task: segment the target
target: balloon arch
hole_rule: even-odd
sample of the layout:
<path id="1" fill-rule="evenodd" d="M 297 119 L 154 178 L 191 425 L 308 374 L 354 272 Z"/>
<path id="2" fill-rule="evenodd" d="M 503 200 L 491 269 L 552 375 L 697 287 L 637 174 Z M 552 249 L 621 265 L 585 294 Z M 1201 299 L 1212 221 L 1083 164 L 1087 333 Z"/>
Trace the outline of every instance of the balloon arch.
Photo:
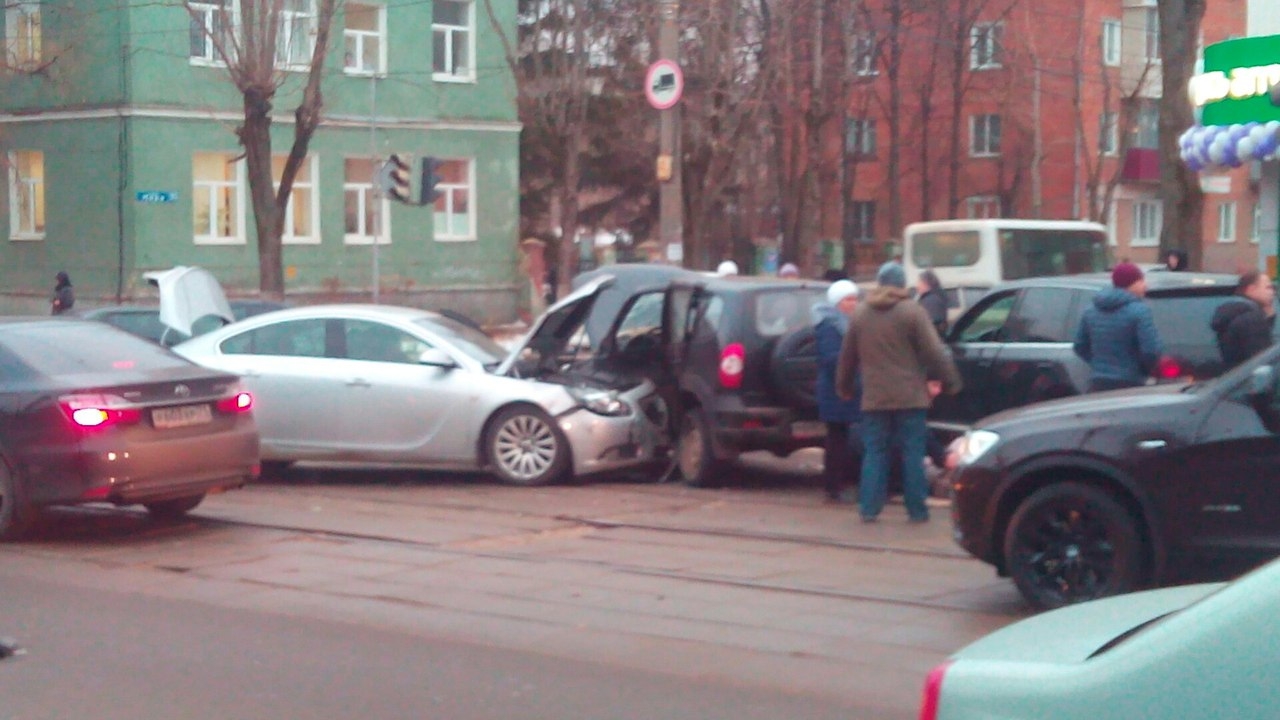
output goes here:
<path id="1" fill-rule="evenodd" d="M 1264 161 L 1280 159 L 1280 121 L 1273 120 L 1265 123 L 1254 122 L 1224 126 L 1196 126 L 1183 133 L 1179 139 L 1181 159 L 1194 171 L 1218 168 L 1235 168 L 1254 161 Z"/>

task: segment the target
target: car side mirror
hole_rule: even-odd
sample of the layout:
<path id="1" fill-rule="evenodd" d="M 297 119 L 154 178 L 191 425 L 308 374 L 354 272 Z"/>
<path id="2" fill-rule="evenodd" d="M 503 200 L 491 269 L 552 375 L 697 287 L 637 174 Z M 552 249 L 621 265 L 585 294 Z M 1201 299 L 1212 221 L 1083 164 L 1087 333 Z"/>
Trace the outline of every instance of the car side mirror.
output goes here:
<path id="1" fill-rule="evenodd" d="M 1275 391 L 1275 371 L 1271 365 L 1260 365 L 1251 372 L 1247 385 L 1247 394 L 1253 398 L 1266 398 L 1272 396 Z"/>
<path id="2" fill-rule="evenodd" d="M 429 348 L 422 352 L 418 360 L 419 364 L 449 369 L 455 368 L 459 367 L 456 361 L 444 351 L 437 348 Z"/>

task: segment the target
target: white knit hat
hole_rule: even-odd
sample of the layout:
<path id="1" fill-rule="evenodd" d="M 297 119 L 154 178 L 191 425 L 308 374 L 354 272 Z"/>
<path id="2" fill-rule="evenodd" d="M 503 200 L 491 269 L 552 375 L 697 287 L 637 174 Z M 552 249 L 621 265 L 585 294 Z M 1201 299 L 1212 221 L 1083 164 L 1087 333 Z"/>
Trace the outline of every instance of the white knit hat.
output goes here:
<path id="1" fill-rule="evenodd" d="M 725 260 L 719 264 L 716 274 L 723 276 L 739 275 L 739 269 L 736 263 L 731 260 Z"/>
<path id="2" fill-rule="evenodd" d="M 843 279 L 835 281 L 831 284 L 827 292 L 827 296 L 828 302 L 832 305 L 837 305 L 844 299 L 849 296 L 860 297 L 861 292 L 858 286 L 850 280 Z"/>

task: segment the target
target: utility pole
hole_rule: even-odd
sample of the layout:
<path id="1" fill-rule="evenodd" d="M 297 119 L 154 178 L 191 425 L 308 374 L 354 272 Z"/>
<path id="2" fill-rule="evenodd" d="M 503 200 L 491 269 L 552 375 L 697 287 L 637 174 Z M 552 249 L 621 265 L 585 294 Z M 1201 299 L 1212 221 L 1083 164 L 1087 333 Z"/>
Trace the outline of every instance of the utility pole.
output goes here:
<path id="1" fill-rule="evenodd" d="M 675 102 L 668 107 L 660 108 L 659 151 L 656 173 L 660 185 L 659 204 L 659 240 L 665 252 L 665 261 L 671 264 L 684 264 L 683 225 L 683 203 L 679 119 L 679 103 Z M 679 0 L 661 0 L 658 45 L 658 59 L 679 63 L 679 28 L 678 24 Z"/>

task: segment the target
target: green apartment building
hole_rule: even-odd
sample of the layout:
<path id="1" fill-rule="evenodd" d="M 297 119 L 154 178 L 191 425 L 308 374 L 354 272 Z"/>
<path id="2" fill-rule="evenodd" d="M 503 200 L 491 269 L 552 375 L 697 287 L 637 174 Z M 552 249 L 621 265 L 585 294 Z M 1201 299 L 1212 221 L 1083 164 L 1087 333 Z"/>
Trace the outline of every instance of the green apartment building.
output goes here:
<path id="1" fill-rule="evenodd" d="M 181 264 L 211 269 L 232 296 L 258 292 L 258 254 L 244 165 L 236 133 L 243 104 L 206 28 L 238 23 L 239 0 L 8 0 L 4 8 L 5 65 L 0 81 L 0 145 L 6 159 L 6 239 L 0 246 L 0 276 L 6 311 L 44 310 L 56 271 L 67 269 L 76 285 L 79 308 L 154 297 L 141 273 Z M 518 306 L 518 131 L 513 80 L 484 0 L 339 0 L 323 79 L 324 117 L 294 188 L 282 238 L 286 294 L 299 301 L 372 298 L 375 277 L 381 302 L 460 309 L 488 322 L 512 319 Z M 272 143 L 278 174 L 293 141 L 293 121 L 316 34 L 316 0 L 285 0 L 276 67 L 284 82 L 275 99 Z M 431 206 L 410 206 L 382 199 L 374 186 L 375 167 L 391 154 L 440 159 L 441 197 Z M 515 2 L 492 2 L 492 11 L 509 34 L 515 34 Z"/>

